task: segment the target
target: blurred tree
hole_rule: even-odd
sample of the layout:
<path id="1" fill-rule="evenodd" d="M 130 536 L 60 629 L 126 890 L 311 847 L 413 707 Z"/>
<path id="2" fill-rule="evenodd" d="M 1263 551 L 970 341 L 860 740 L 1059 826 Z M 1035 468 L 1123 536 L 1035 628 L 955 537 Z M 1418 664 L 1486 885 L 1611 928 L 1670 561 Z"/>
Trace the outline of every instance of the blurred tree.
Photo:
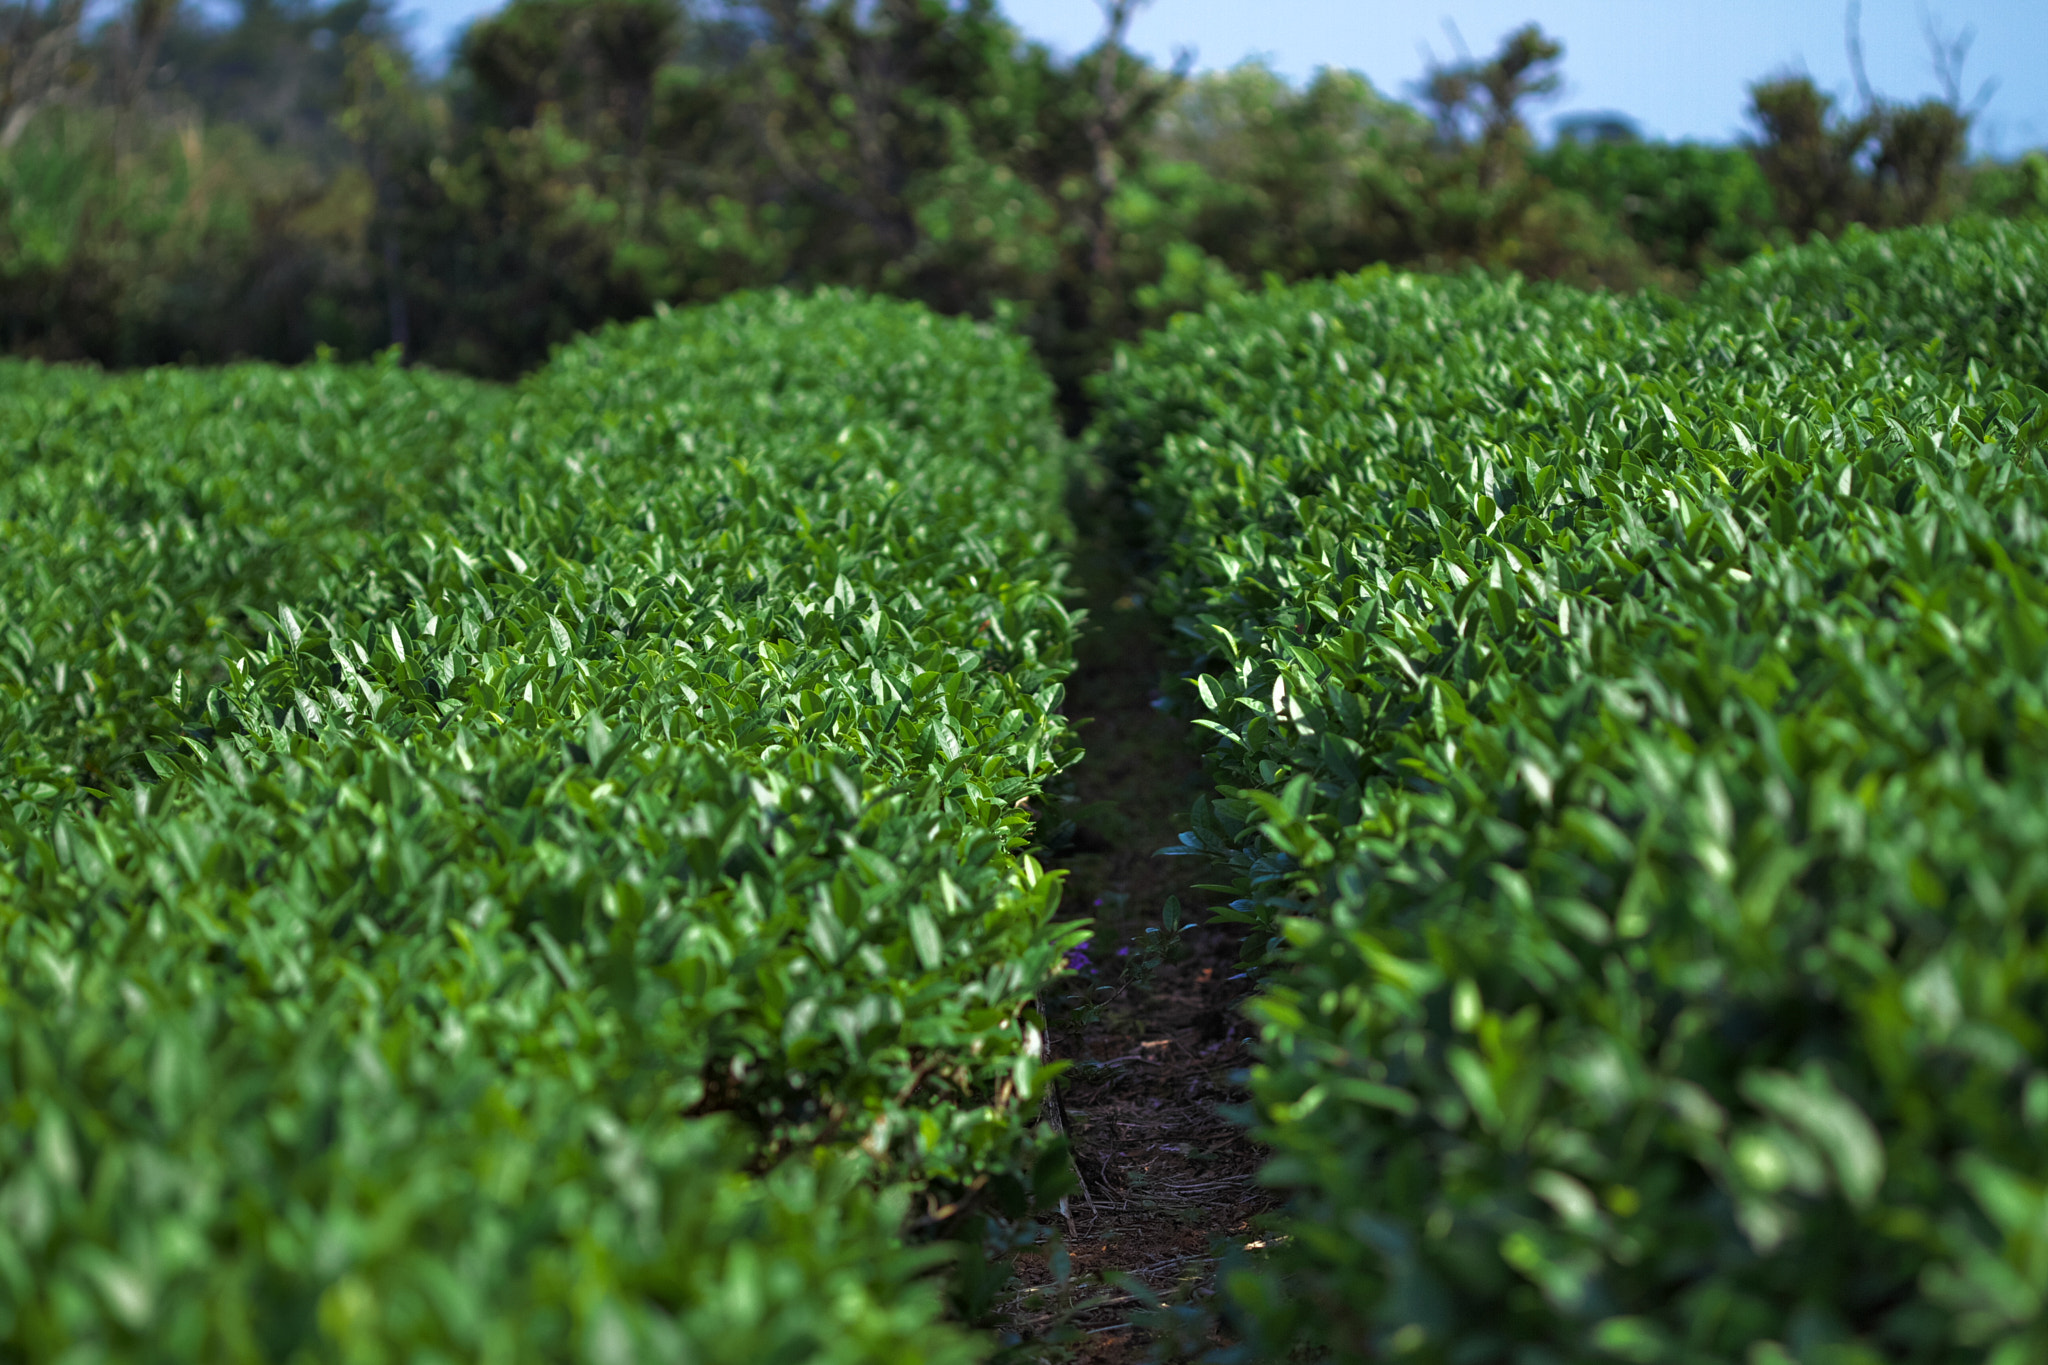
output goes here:
<path id="1" fill-rule="evenodd" d="M 1525 110 L 1530 101 L 1553 96 L 1561 87 L 1562 46 L 1532 23 L 1508 35 L 1494 56 L 1482 62 L 1468 59 L 1456 64 L 1432 63 L 1418 89 L 1431 110 L 1440 135 L 1455 149 L 1475 142 L 1480 149 L 1479 168 L 1482 188 L 1489 188 L 1514 175 L 1530 143 Z"/>
<path id="2" fill-rule="evenodd" d="M 2048 216 L 2048 154 L 2033 150 L 2015 161 L 2003 163 L 1986 161 L 1968 168 L 1962 193 L 1964 211 L 2003 217 L 2031 217 Z"/>
<path id="3" fill-rule="evenodd" d="M 270 148 L 243 127 L 163 120 L 117 129 L 119 110 L 62 106 L 41 113 L 23 138 L 0 158 L 0 312 L 9 349 L 54 358 L 137 364 L 256 355 L 298 360 L 323 343 L 358 351 L 379 338 L 364 335 L 359 308 L 369 282 L 361 247 L 372 205 L 360 173 L 323 174 L 298 157 Z"/>
<path id="4" fill-rule="evenodd" d="M 744 0 L 714 18 L 656 0 L 517 0 L 467 33 L 448 87 L 451 124 L 439 144 L 411 151 L 415 170 L 379 179 L 406 187 L 389 216 L 400 225 L 413 331 L 423 358 L 491 373 L 512 373 L 577 331 L 610 317 L 762 283 L 846 283 L 919 297 L 949 312 L 1016 311 L 1072 393 L 1113 336 L 1129 332 L 1114 200 L 1176 78 L 1127 55 L 1114 5 L 1104 43 L 1072 64 L 1023 39 L 988 0 Z"/>
<path id="5" fill-rule="evenodd" d="M 581 135 L 618 138 L 635 154 L 645 147 L 653 103 L 656 74 L 679 54 L 685 19 L 679 0 L 523 0 L 472 26 L 462 40 L 461 61 L 479 96 L 475 114 L 502 126 L 531 126 L 547 106 Z"/>
<path id="6" fill-rule="evenodd" d="M 13 140 L 0 149 L 0 306 L 12 347 L 53 356 L 131 363 L 249 354 L 296 358 L 323 344 L 364 345 L 363 304 L 370 279 L 362 244 L 373 205 L 336 126 L 342 53 L 330 51 L 336 30 L 389 31 L 381 0 L 347 0 L 325 7 L 253 0 L 218 20 L 171 0 L 132 0 L 92 31 L 30 44 L 28 68 L 51 69 L 35 52 L 68 51 L 69 85 L 22 98 L 9 108 Z"/>
<path id="7" fill-rule="evenodd" d="M 18 0 L 10 5 L 0 5 L 0 152 L 12 147 L 39 110 L 78 94 L 91 78 L 92 68 L 79 51 L 85 0 L 51 0 L 39 5 L 33 0 Z"/>
<path id="8" fill-rule="evenodd" d="M 466 31 L 442 97 L 428 98 L 410 68 L 382 60 L 378 119 L 363 118 L 357 144 L 380 187 L 379 235 L 394 320 L 401 300 L 411 354 L 436 364 L 492 375 L 510 375 L 543 358 L 549 347 L 607 319 L 645 312 L 655 301 L 703 298 L 776 278 L 759 268 L 759 235 L 743 209 L 735 223 L 726 109 L 731 74 L 745 53 L 718 24 L 706 24 L 670 0 L 516 0 Z"/>
<path id="9" fill-rule="evenodd" d="M 1834 100 L 1805 76 L 1785 76 L 1757 84 L 1751 91 L 1751 117 L 1762 134 L 1751 143 L 1752 153 L 1772 188 L 1781 221 L 1799 241 L 1814 233 L 1836 234 L 1852 223 L 1899 227 L 1936 220 L 1954 210 L 1958 177 L 1966 158 L 1971 115 L 1942 99 L 1932 99 L 1908 106 L 1879 100 L 1854 117 L 1837 114 Z"/>
<path id="10" fill-rule="evenodd" d="M 1411 105 L 1384 96 L 1356 73 L 1323 71 L 1301 86 L 1256 65 L 1195 77 L 1145 61 L 1124 40 L 1141 0 L 1102 0 L 1103 39 L 1072 59 L 1025 40 L 989 0 L 514 0 L 466 31 L 447 75 L 430 78 L 407 55 L 387 0 L 233 0 L 225 11 L 164 0 L 123 0 L 93 27 L 76 0 L 0 0 L 0 318 L 12 348 L 119 363 L 252 354 L 292 360 L 325 343 L 352 355 L 396 342 L 414 360 L 491 375 L 515 375 L 572 335 L 607 320 L 759 285 L 844 284 L 916 297 L 948 312 L 1004 318 L 1029 333 L 1078 419 L 1089 374 L 1135 331 L 1273 276 L 1299 279 L 1385 261 L 1426 269 L 1476 265 L 1607 287 L 1675 285 L 1782 236 L 1940 217 L 1968 204 L 2019 213 L 2048 201 L 2048 171 L 1967 166 L 1962 64 L 1969 42 L 1927 27 L 1944 96 L 1912 107 L 1866 97 L 1851 116 L 1801 76 L 1763 82 L 1751 94 L 1757 133 L 1745 151 L 1622 139 L 1619 118 L 1562 127 L 1557 147 L 1536 148 L 1529 109 L 1559 89 L 1563 46 L 1532 25 L 1508 34 L 1490 56 L 1433 64 Z"/>
<path id="11" fill-rule="evenodd" d="M 1871 166 L 1875 221 L 1886 226 L 1920 224 L 1945 216 L 1954 208 L 1952 190 L 1967 153 L 1971 116 L 1946 100 L 1930 99 L 1911 106 L 1886 106 L 1881 109 Z"/>
<path id="12" fill-rule="evenodd" d="M 1833 234 L 1855 221 L 1866 221 L 1870 213 L 1868 178 L 1858 164 L 1877 129 L 1877 119 L 1869 114 L 1845 119 L 1836 113 L 1834 97 L 1820 90 L 1808 76 L 1790 75 L 1760 82 L 1751 88 L 1750 116 L 1761 131 L 1752 151 L 1776 198 L 1780 217 L 1797 240 L 1818 232 Z"/>
<path id="13" fill-rule="evenodd" d="M 987 0 L 973 0 L 957 9 L 941 0 L 836 0 L 819 6 L 800 0 L 755 0 L 765 39 L 754 47 L 744 116 L 785 187 L 813 209 L 806 264 L 876 285 L 893 262 L 913 269 L 922 237 L 914 198 L 925 177 L 959 158 L 998 154 L 1015 141 L 1031 111 L 1012 107 L 1001 69 L 1019 39 Z"/>
<path id="14" fill-rule="evenodd" d="M 1996 86 L 1987 82 L 1968 109 L 1963 104 L 1963 66 L 1974 35 L 1968 30 L 1950 40 L 1931 17 L 1924 16 L 1925 33 L 1943 96 L 1908 105 L 1883 98 L 1871 87 L 1863 63 L 1858 0 L 1848 0 L 1845 29 L 1849 62 L 1862 107 L 1854 116 L 1837 112 L 1834 100 L 1805 75 L 1790 73 L 1752 86 L 1750 116 L 1760 133 L 1750 147 L 1772 187 L 1782 221 L 1797 240 L 1818 232 L 1833 235 L 1854 222 L 1890 227 L 1917 224 L 1945 217 L 1957 207 L 1959 179 L 1968 151 L 1969 132 L 1978 108 Z"/>
<path id="15" fill-rule="evenodd" d="M 103 44 L 113 58 L 111 76 L 114 86 L 114 105 L 127 119 L 135 114 L 157 68 L 159 50 L 178 13 L 177 0 L 131 0 L 119 22 L 112 25 L 109 40 Z"/>
<path id="16" fill-rule="evenodd" d="M 210 123 L 233 123 L 253 131 L 266 145 L 309 155 L 330 166 L 352 159 L 352 147 L 336 121 L 348 102 L 351 54 L 366 40 L 398 49 L 401 35 L 388 0 L 236 0 L 225 18 L 217 21 L 195 6 L 178 7 L 173 0 L 130 0 L 129 18 L 117 29 L 117 41 L 136 53 L 153 48 L 155 61 L 127 60 L 144 69 L 135 84 L 167 93 L 173 109 L 191 110 Z M 146 12 L 161 12 L 160 17 L 146 21 Z"/>
<path id="17" fill-rule="evenodd" d="M 1323 70 L 1300 90 L 1261 64 L 1196 77 L 1168 103 L 1151 138 L 1145 170 L 1124 197 L 1119 215 L 1144 232 L 1155 254 L 1183 239 L 1238 277 L 1254 280 L 1270 272 L 1288 279 L 1352 269 L 1376 260 L 1413 258 L 1426 250 L 1430 212 L 1428 178 L 1420 169 L 1431 162 L 1432 125 L 1413 110 L 1383 96 L 1357 73 Z"/>
<path id="18" fill-rule="evenodd" d="M 1581 195 L 1641 246 L 1654 265 L 1692 275 L 1746 257 L 1782 236 L 1772 188 L 1755 158 L 1741 148 L 1634 141 L 1584 141 L 1560 138 L 1555 146 L 1532 156 L 1531 171 L 1561 189 Z"/>
<path id="19" fill-rule="evenodd" d="M 1881 119 L 1872 167 L 1880 206 L 1880 221 L 1888 223 L 1921 223 L 1953 211 L 1953 185 L 1967 155 L 1970 126 L 1997 86 L 1996 80 L 1986 81 L 1966 106 L 1963 74 L 1975 31 L 1967 28 L 1953 38 L 1947 37 L 1931 12 L 1922 10 L 1923 30 L 1942 95 L 1910 106 L 1873 99 L 1863 72 L 1857 28 L 1858 5 L 1852 0 L 1849 21 L 1858 82 Z"/>
<path id="20" fill-rule="evenodd" d="M 425 97 L 406 54 L 389 43 L 354 34 L 347 41 L 347 64 L 344 71 L 343 104 L 336 121 L 337 128 L 354 145 L 371 188 L 378 256 L 390 345 L 409 355 L 413 347 L 410 294 L 402 225 L 404 204 L 403 177 L 430 158 L 438 130 L 437 106 Z"/>

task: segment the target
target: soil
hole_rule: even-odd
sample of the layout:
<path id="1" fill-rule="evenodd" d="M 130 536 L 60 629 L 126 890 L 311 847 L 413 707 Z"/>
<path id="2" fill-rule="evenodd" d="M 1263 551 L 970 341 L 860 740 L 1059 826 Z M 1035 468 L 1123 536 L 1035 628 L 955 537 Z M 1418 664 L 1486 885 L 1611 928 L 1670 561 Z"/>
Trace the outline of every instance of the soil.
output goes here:
<path id="1" fill-rule="evenodd" d="M 1236 1075 L 1249 1064 L 1238 933 L 1204 924 L 1212 897 L 1194 885 L 1215 876 L 1201 858 L 1160 855 L 1177 844 L 1193 799 L 1209 788 L 1187 723 L 1163 711 L 1161 685 L 1172 665 L 1163 630 L 1133 590 L 1142 583 L 1110 508 L 1094 507 L 1081 517 L 1088 538 L 1077 558 L 1091 618 L 1065 700 L 1086 751 L 1065 795 L 1066 821 L 1050 820 L 1045 861 L 1065 871 L 1064 915 L 1091 919 L 1095 931 L 1064 999 L 1047 999 L 1051 1057 L 1072 1064 L 1059 1086 L 1063 1120 L 1084 1190 L 1071 1196 L 1047 1249 L 1020 1257 L 1007 1332 L 1020 1342 L 1011 1359 L 1090 1364 L 1187 1359 L 1211 1341 L 1204 1313 L 1158 1314 L 1160 1304 L 1193 1308 L 1211 1293 L 1221 1254 L 1262 1238 L 1258 1220 L 1277 1201 L 1255 1181 L 1263 1154 L 1222 1109 L 1246 1100 Z M 1176 897 L 1182 929 L 1174 947 L 1161 919 Z M 1070 1268 L 1063 1286 L 1053 1272 L 1063 1254 Z M 1139 1285 L 1158 1302 L 1149 1305 L 1131 1290 Z"/>

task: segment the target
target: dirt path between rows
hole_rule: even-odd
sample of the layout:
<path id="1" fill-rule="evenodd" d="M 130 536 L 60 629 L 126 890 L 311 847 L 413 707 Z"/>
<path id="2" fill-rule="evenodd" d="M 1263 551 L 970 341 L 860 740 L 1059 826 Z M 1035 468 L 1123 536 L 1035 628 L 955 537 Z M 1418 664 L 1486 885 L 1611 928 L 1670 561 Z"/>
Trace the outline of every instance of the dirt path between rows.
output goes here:
<path id="1" fill-rule="evenodd" d="M 1058 1253 L 1022 1256 L 1006 1334 L 1019 1343 L 1014 1359 L 1095 1365 L 1188 1357 L 1209 1343 L 1201 1314 L 1177 1314 L 1181 1327 L 1161 1332 L 1158 1309 L 1131 1291 L 1140 1286 L 1162 1304 L 1192 1306 L 1211 1292 L 1220 1254 L 1262 1236 L 1254 1220 L 1276 1201 L 1254 1181 L 1262 1154 L 1220 1109 L 1245 1100 L 1232 1075 L 1248 1065 L 1238 935 L 1204 925 L 1210 897 L 1193 886 L 1213 875 L 1198 858 L 1158 855 L 1177 842 L 1193 799 L 1208 787 L 1186 723 L 1160 710 L 1160 684 L 1171 664 L 1157 620 L 1130 591 L 1138 578 L 1111 504 L 1083 511 L 1085 541 L 1076 562 L 1091 619 L 1067 693 L 1065 712 L 1077 722 L 1086 756 L 1073 773 L 1064 819 L 1048 819 L 1047 865 L 1065 869 L 1064 914 L 1092 919 L 1096 930 L 1065 999 L 1047 999 L 1053 1057 L 1073 1064 L 1060 1086 L 1068 1135 L 1087 1192 L 1070 1197 L 1067 1220 L 1052 1220 L 1070 1267 L 1065 1287 L 1056 1282 Z M 1162 955 L 1162 915 L 1175 897 L 1180 907 L 1178 946 Z"/>

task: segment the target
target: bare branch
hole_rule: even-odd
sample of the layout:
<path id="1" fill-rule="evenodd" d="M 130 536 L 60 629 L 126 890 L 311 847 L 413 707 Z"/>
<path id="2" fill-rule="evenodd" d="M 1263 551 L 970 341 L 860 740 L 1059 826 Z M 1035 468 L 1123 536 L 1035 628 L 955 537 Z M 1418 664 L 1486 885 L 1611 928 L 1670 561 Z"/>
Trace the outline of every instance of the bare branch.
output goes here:
<path id="1" fill-rule="evenodd" d="M 1105 17 L 1105 35 L 1102 41 L 1103 61 L 1098 73 L 1097 99 L 1099 110 L 1116 110 L 1119 117 L 1128 105 L 1128 97 L 1120 95 L 1116 87 L 1129 25 L 1136 12 L 1148 0 L 1098 0 Z"/>
<path id="2" fill-rule="evenodd" d="M 1097 277 L 1107 279 L 1114 269 L 1115 245 L 1109 215 L 1118 182 L 1117 146 L 1139 95 L 1135 87 L 1127 90 L 1118 88 L 1129 22 L 1148 0 L 1098 0 L 1105 19 L 1105 34 L 1101 42 L 1095 108 L 1086 130 L 1095 155 L 1096 211 L 1093 232 L 1092 264 Z"/>
<path id="3" fill-rule="evenodd" d="M 1845 17 L 1845 38 L 1849 63 L 1861 102 L 1866 113 L 1876 108 L 1878 101 L 1867 75 L 1860 32 L 1860 0 L 1848 0 Z"/>
<path id="4" fill-rule="evenodd" d="M 1469 65 L 1474 62 L 1473 54 L 1466 43 L 1459 28 L 1454 19 L 1445 16 L 1442 22 L 1454 49 L 1461 61 Z"/>
<path id="5" fill-rule="evenodd" d="M 4 124 L 0 124 L 0 152 L 13 147 L 37 111 L 70 96 L 75 78 L 74 64 L 83 13 L 83 0 L 59 0 L 40 12 L 25 3 L 18 13 L 15 34 L 0 47 L 0 113 L 4 113 Z"/>
<path id="6" fill-rule="evenodd" d="M 1946 37 L 1938 20 L 1923 2 L 1921 13 L 1923 35 L 1929 50 L 1934 73 L 1942 92 L 1943 101 L 1956 111 L 1975 117 L 1999 86 L 1996 78 L 1988 79 L 1981 85 L 1975 98 L 1965 105 L 1963 75 L 1968 56 L 1976 35 L 1974 28 L 1967 26 L 1952 39 Z"/>

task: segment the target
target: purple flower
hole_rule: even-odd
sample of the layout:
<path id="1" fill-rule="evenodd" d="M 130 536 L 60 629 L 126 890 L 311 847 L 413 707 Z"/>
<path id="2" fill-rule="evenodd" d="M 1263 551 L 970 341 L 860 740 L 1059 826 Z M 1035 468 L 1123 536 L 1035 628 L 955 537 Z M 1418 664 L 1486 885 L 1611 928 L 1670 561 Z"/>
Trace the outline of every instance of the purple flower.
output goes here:
<path id="1" fill-rule="evenodd" d="M 1067 970 L 1081 972 L 1090 971 L 1090 961 L 1087 950 L 1092 940 L 1084 939 L 1066 954 L 1065 965 Z"/>

